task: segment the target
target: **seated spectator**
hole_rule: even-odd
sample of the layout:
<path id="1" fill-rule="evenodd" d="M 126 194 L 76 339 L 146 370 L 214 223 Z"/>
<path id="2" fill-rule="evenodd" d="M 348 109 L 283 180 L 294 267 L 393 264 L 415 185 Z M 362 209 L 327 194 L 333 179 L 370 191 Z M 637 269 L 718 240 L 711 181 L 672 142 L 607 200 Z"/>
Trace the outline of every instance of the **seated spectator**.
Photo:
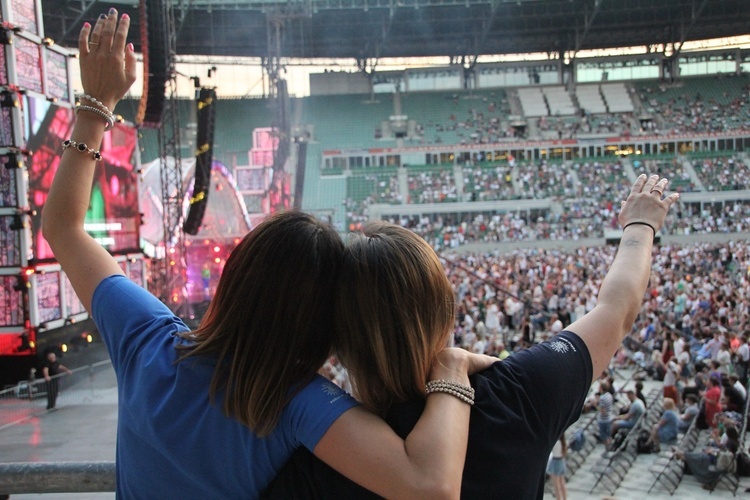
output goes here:
<path id="1" fill-rule="evenodd" d="M 614 418 L 612 424 L 612 435 L 616 434 L 621 429 L 625 429 L 628 431 L 633 428 L 640 418 L 645 412 L 645 404 L 636 395 L 635 390 L 627 390 L 626 394 L 630 402 L 630 405 L 627 412 Z"/>
<path id="2" fill-rule="evenodd" d="M 692 474 L 698 481 L 702 483 L 704 489 L 711 489 L 713 485 L 718 479 L 723 471 L 721 469 L 727 460 L 726 453 L 731 454 L 729 458 L 732 459 L 739 449 L 739 434 L 737 430 L 734 426 L 728 426 L 725 430 L 725 437 L 724 444 L 719 443 L 715 446 L 708 446 L 701 451 L 693 452 L 687 452 L 680 450 L 675 450 L 675 456 L 684 461 L 686 472 Z"/>
<path id="3" fill-rule="evenodd" d="M 687 432 L 687 431 L 701 410 L 698 405 L 698 397 L 694 394 L 688 394 L 685 398 L 685 407 L 680 415 L 680 419 L 678 423 L 678 432 L 683 433 Z"/>
<path id="4" fill-rule="evenodd" d="M 670 398 L 663 398 L 663 406 L 664 410 L 659 421 L 652 426 L 649 438 L 646 442 L 646 445 L 651 445 L 654 452 L 660 452 L 660 443 L 670 444 L 676 441 L 678 433 L 678 425 L 680 418 L 676 410 L 674 401 Z"/>

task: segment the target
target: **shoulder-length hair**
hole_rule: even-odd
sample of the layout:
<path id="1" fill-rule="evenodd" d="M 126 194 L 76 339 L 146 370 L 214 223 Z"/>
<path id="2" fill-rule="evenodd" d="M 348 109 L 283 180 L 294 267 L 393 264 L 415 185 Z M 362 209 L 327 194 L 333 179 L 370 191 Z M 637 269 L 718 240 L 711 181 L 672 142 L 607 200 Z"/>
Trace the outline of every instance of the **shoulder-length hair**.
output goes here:
<path id="1" fill-rule="evenodd" d="M 222 408 L 226 414 L 249 426 L 258 436 L 265 436 L 273 430 L 285 405 L 302 386 L 310 380 L 331 352 L 333 319 L 333 295 L 344 247 L 343 242 L 334 229 L 311 216 L 300 212 L 286 212 L 272 216 L 260 224 L 246 236 L 228 258 L 213 299 L 199 327 L 182 335 L 186 342 L 180 361 L 192 356 L 207 355 L 218 360 L 209 391 L 212 403 L 222 393 Z"/>
<path id="2" fill-rule="evenodd" d="M 394 402 L 425 397 L 425 385 L 435 354 L 445 346 L 455 318 L 455 301 L 453 292 L 442 265 L 434 251 L 424 240 L 405 228 L 384 222 L 375 221 L 365 224 L 363 233 L 353 237 L 346 248 L 336 297 L 335 348 L 341 360 L 350 373 L 355 394 L 367 409 L 381 414 Z"/>

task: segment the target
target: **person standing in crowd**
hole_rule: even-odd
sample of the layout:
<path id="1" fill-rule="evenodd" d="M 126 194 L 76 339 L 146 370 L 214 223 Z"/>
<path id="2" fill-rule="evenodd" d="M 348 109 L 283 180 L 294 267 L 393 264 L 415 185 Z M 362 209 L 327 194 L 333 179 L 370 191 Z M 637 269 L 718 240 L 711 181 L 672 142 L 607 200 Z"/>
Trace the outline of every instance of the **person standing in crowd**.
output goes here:
<path id="1" fill-rule="evenodd" d="M 45 361 L 43 365 L 42 372 L 46 383 L 47 405 L 46 409 L 51 410 L 55 408 L 59 389 L 59 377 L 56 376 L 65 371 L 69 376 L 73 373 L 72 371 L 60 363 L 54 351 L 51 351 L 47 353 Z"/>
<path id="2" fill-rule="evenodd" d="M 599 440 L 605 445 L 605 449 L 609 449 L 611 443 L 612 425 L 612 412 L 614 401 L 613 395 L 610 392 L 610 384 L 606 381 L 600 381 L 599 394 L 597 409 L 597 421 L 599 429 Z"/>
<path id="3" fill-rule="evenodd" d="M 567 445 L 564 432 L 553 447 L 546 471 L 551 477 L 554 488 L 556 500 L 567 500 L 567 492 L 565 479 L 566 469 Z"/>
<path id="4" fill-rule="evenodd" d="M 722 411 L 721 400 L 722 391 L 721 388 L 721 380 L 716 376 L 710 376 L 708 379 L 708 384 L 703 396 L 703 409 L 705 417 L 705 423 L 707 427 L 715 428 L 717 424 L 715 417 L 718 414 Z"/>
<path id="5" fill-rule="evenodd" d="M 495 359 L 441 346 L 424 365 L 427 380 L 441 380 L 427 399 L 425 415 L 406 439 L 317 372 L 331 352 L 334 310 L 332 300 L 345 248 L 335 229 L 308 214 L 293 211 L 278 213 L 259 224 L 241 240 L 227 261 L 214 297 L 199 327 L 192 332 L 163 302 L 125 277 L 119 263 L 85 231 L 84 223 L 104 132 L 115 124 L 112 110 L 136 79 L 136 59 L 133 44 L 125 44 L 131 19 L 112 8 L 92 25 L 84 23 L 79 36 L 81 80 L 84 91 L 71 137 L 63 142 L 61 157 L 42 215 L 42 232 L 85 308 L 89 311 L 106 344 L 118 381 L 118 419 L 116 461 L 116 489 L 118 498 L 256 498 L 297 448 L 305 447 L 346 475 L 386 497 L 455 496 L 460 489 L 471 406 L 452 392 L 470 392 L 468 373 L 488 367 Z"/>
<path id="6" fill-rule="evenodd" d="M 475 395 L 470 422 L 469 441 L 461 493 L 463 498 L 542 498 L 548 457 L 556 441 L 578 418 L 595 375 L 604 372 L 636 318 L 649 280 L 654 236 L 661 227 L 669 208 L 679 195 L 662 196 L 668 180 L 642 175 L 636 180 L 618 218 L 624 229 L 619 249 L 600 286 L 596 304 L 591 311 L 551 339 L 519 352 L 471 377 Z M 353 235 L 346 249 L 336 300 L 338 310 L 335 345 L 339 358 L 349 371 L 356 396 L 367 407 L 384 416 L 399 434 L 409 432 L 424 408 L 424 371 L 413 361 L 429 358 L 432 351 L 446 342 L 451 333 L 455 298 L 438 256 L 426 241 L 403 227 L 379 221 L 365 223 L 362 234 Z M 298 451 L 266 493 L 266 498 L 371 498 L 371 493 L 357 487 L 304 450 Z"/>

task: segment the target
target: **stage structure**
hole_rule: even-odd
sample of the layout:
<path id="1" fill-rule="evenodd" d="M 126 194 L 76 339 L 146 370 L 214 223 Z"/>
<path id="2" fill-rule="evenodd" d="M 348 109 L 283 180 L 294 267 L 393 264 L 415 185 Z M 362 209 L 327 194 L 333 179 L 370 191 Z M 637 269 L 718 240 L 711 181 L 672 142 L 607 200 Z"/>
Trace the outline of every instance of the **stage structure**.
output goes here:
<path id="1" fill-rule="evenodd" d="M 184 214 L 191 210 L 191 201 L 199 190 L 211 191 L 205 198 L 206 203 L 200 228 L 196 234 L 185 234 L 186 280 L 184 288 L 174 288 L 168 291 L 169 300 L 184 303 L 188 318 L 199 316 L 209 298 L 213 296 L 219 276 L 230 253 L 252 227 L 243 198 L 230 171 L 221 162 L 213 161 L 204 184 L 195 158 L 182 160 L 180 168 L 184 195 L 181 205 Z M 142 181 L 140 187 L 141 211 L 144 221 L 141 231 L 141 236 L 147 251 L 164 243 L 164 229 L 160 222 L 163 208 L 160 195 L 161 161 L 156 160 L 143 166 Z M 172 158 L 168 160 L 171 168 L 178 168 Z"/>
<path id="2" fill-rule="evenodd" d="M 88 319 L 88 315 L 78 299 L 41 233 L 41 213 L 58 164 L 62 141 L 69 138 L 75 121 L 74 100 L 70 75 L 72 64 L 76 65 L 75 53 L 55 45 L 53 40 L 45 37 L 39 0 L 0 0 L 0 12 L 3 24 L 0 28 L 0 182 L 0 384 L 5 385 L 28 377 L 30 368 L 37 364 L 37 355 L 48 349 L 62 349 L 55 339 L 75 329 L 72 325 Z M 126 275 L 141 285 L 146 284 L 146 265 L 139 243 L 138 170 L 139 159 L 135 126 L 118 122 L 104 137 L 101 148 L 103 159 L 96 169 L 85 227 L 117 259 Z"/>
<path id="3" fill-rule="evenodd" d="M 163 244 L 156 248 L 165 250 L 155 255 L 149 289 L 177 314 L 186 313 L 181 295 L 171 292 L 185 288 L 186 280 L 185 242 L 183 228 L 184 216 L 182 205 L 184 194 L 181 169 L 181 149 L 176 97 L 176 77 L 174 56 L 176 52 L 176 35 L 173 2 L 166 0 L 139 0 L 142 51 L 144 55 L 144 64 L 147 70 L 137 120 L 140 127 L 158 129 L 161 185 Z"/>

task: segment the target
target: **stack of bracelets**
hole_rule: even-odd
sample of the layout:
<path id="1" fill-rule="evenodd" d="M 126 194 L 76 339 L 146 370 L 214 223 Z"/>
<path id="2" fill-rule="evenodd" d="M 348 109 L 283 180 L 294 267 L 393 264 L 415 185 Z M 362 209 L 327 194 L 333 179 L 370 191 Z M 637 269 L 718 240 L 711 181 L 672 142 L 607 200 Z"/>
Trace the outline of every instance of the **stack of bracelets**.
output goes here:
<path id="1" fill-rule="evenodd" d="M 426 383 L 426 394 L 441 392 L 452 395 L 470 405 L 474 405 L 474 390 L 471 386 L 441 379 L 430 381 Z"/>
<path id="2" fill-rule="evenodd" d="M 81 111 L 91 112 L 98 115 L 104 119 L 105 123 L 105 132 L 111 130 L 114 126 L 116 118 L 113 112 L 105 105 L 100 101 L 89 95 L 83 94 L 78 96 L 78 101 L 75 107 L 76 115 Z M 90 147 L 85 143 L 80 143 L 69 139 L 62 142 L 63 150 L 72 148 L 82 153 L 87 153 L 96 161 L 100 161 L 102 158 L 101 152 Z M 84 98 L 90 104 L 83 104 L 79 101 Z"/>
<path id="3" fill-rule="evenodd" d="M 78 95 L 78 101 L 76 104 L 75 109 L 76 115 L 81 111 L 91 112 L 97 114 L 103 118 L 106 121 L 105 132 L 111 130 L 114 126 L 116 118 L 112 111 L 100 101 L 86 94 Z M 79 101 L 82 99 L 87 101 L 92 104 L 83 104 Z"/>

